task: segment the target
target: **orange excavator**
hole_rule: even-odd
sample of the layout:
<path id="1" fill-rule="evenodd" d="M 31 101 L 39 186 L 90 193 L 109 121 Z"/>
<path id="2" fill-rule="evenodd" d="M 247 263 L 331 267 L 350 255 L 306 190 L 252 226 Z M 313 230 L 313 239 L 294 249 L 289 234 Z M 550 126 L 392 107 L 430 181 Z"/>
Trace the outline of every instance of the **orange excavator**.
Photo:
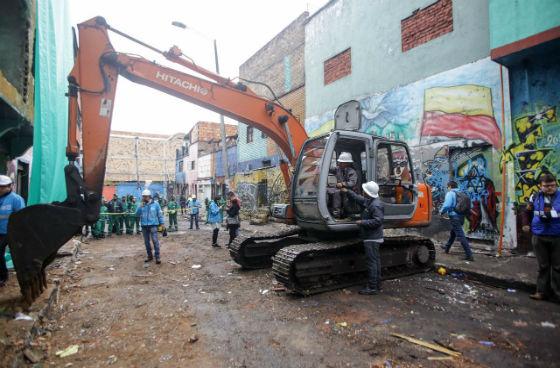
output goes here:
<path id="1" fill-rule="evenodd" d="M 380 186 L 380 196 L 385 203 L 385 227 L 426 227 L 431 219 L 431 192 L 427 185 L 416 182 L 407 144 L 360 132 L 361 113 L 359 104 L 353 100 L 337 109 L 335 130 L 321 136 L 309 139 L 302 124 L 278 102 L 258 96 L 243 83 L 235 83 L 195 64 L 176 47 L 162 51 L 109 26 L 104 18 L 96 17 L 78 25 L 79 44 L 76 48 L 75 64 L 68 77 L 69 114 L 67 155 L 69 162 L 65 169 L 67 196 L 66 201 L 31 206 L 11 215 L 8 227 L 8 237 L 18 281 L 24 300 L 30 303 L 47 287 L 46 268 L 54 259 L 58 250 L 85 226 L 94 224 L 99 216 L 113 108 L 118 77 L 120 76 L 214 111 L 247 124 L 260 130 L 276 142 L 285 157 L 280 166 L 285 182 L 291 193 L 290 204 L 274 205 L 273 214 L 285 222 L 297 225 L 294 229 L 261 237 L 240 238 L 229 248 L 233 259 L 245 268 L 273 267 L 276 278 L 294 292 L 310 294 L 354 284 L 363 280 L 366 272 L 362 247 L 356 233 L 360 209 L 350 204 L 344 208 L 344 219 L 335 218 L 329 210 L 327 188 L 336 184 L 330 170 L 342 152 L 351 153 L 360 181 L 376 180 Z M 394 277 L 426 270 L 433 266 L 435 255 L 433 243 L 428 239 L 416 236 L 399 236 L 386 239 L 381 251 L 383 277 Z M 142 57 L 115 51 L 108 36 L 109 31 L 129 39 L 200 75 L 196 76 L 157 64 Z"/>

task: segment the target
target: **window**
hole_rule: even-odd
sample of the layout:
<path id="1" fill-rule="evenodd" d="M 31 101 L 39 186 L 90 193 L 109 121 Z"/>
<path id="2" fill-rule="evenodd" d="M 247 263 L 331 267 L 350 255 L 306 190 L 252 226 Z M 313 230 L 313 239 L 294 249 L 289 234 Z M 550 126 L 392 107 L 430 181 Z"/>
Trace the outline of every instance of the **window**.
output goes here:
<path id="1" fill-rule="evenodd" d="M 178 167 L 178 171 L 181 172 L 182 172 L 184 167 L 184 163 L 182 159 L 181 161 L 179 161 Z"/>
<path id="2" fill-rule="evenodd" d="M 307 142 L 303 148 L 300 157 L 301 162 L 299 169 L 296 173 L 296 191 L 295 195 L 298 197 L 316 197 L 318 191 L 319 177 L 324 150 L 327 140 L 324 136 Z"/>
<path id="3" fill-rule="evenodd" d="M 195 170 L 195 161 L 191 161 L 190 164 L 191 162 L 190 169 L 191 170 Z"/>
<path id="4" fill-rule="evenodd" d="M 271 160 L 262 160 L 262 166 L 264 167 L 268 167 L 272 166 L 272 164 Z"/>
<path id="5" fill-rule="evenodd" d="M 250 143 L 253 142 L 253 127 L 247 126 L 246 133 L 246 143 Z"/>

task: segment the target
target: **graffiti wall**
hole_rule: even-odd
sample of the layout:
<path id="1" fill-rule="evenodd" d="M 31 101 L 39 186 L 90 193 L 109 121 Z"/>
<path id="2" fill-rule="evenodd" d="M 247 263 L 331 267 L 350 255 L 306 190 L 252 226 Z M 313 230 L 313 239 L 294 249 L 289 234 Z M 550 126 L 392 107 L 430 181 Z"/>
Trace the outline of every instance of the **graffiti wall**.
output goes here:
<path id="1" fill-rule="evenodd" d="M 239 174 L 235 175 L 233 185 L 236 192 L 242 203 L 242 209 L 245 211 L 255 211 L 260 207 L 268 207 L 274 203 L 288 203 L 288 192 L 285 185 L 280 171 L 277 166 L 272 168 L 254 170 L 246 174 Z"/>
<path id="2" fill-rule="evenodd" d="M 408 85 L 398 87 L 388 91 L 357 98 L 362 108 L 362 131 L 388 138 L 407 141 L 412 150 L 416 175 L 432 187 L 435 212 L 439 209 L 444 200 L 448 180 L 455 180 L 471 197 L 473 212 L 465 226 L 469 237 L 496 241 L 499 235 L 499 201 L 501 197 L 502 175 L 500 169 L 500 159 L 504 140 L 511 143 L 509 98 L 507 72 L 488 58 L 441 73 Z M 334 126 L 334 109 L 305 120 L 305 128 L 312 136 L 328 133 Z M 506 221 L 513 222 L 512 203 L 506 198 L 507 208 Z M 515 247 L 515 236 L 508 235 L 505 244 L 509 247 Z M 503 132 L 501 126 L 509 127 Z"/>

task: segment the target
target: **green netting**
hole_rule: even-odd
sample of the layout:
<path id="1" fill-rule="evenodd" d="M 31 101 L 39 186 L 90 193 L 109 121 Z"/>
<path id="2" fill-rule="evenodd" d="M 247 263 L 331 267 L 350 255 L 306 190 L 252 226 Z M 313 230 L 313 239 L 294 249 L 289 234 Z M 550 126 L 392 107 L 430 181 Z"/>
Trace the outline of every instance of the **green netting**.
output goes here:
<path id="1" fill-rule="evenodd" d="M 33 156 L 29 204 L 45 203 L 66 199 L 66 193 L 64 175 L 64 167 L 67 162 L 65 151 L 67 140 L 67 99 L 65 95 L 67 88 L 67 76 L 72 67 L 73 61 L 72 35 L 67 0 L 37 0 L 36 40 L 35 51 L 35 110 Z"/>

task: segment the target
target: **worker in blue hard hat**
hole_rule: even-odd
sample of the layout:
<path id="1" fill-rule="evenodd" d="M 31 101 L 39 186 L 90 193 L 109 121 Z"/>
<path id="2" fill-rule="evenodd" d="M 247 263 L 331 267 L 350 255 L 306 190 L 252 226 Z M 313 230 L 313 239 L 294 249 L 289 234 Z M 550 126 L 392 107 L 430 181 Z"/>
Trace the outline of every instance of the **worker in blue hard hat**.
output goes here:
<path id="1" fill-rule="evenodd" d="M 3 287 L 8 279 L 8 271 L 5 258 L 5 251 L 8 245 L 7 240 L 7 230 L 9 218 L 11 214 L 25 207 L 25 203 L 22 197 L 12 191 L 12 179 L 8 176 L 4 175 L 0 175 L 0 287 Z"/>

